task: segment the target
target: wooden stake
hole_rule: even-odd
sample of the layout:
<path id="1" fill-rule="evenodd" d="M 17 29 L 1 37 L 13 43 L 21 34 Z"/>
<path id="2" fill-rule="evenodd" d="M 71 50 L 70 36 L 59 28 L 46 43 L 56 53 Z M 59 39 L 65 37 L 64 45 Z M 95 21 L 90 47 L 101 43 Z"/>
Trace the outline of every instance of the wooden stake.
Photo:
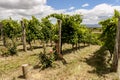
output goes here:
<path id="1" fill-rule="evenodd" d="M 58 24 L 59 30 L 59 42 L 58 53 L 61 54 L 61 26 L 62 22 L 59 18 L 58 20 Z"/>
<path id="2" fill-rule="evenodd" d="M 120 16 L 118 19 L 118 25 L 116 35 L 116 41 L 114 54 L 113 59 L 113 63 L 112 67 L 113 71 L 117 72 L 118 70 L 119 72 L 118 67 L 120 64 L 118 66 L 118 61 L 120 61 L 119 59 L 120 53 Z"/>
<path id="3" fill-rule="evenodd" d="M 28 64 L 23 64 L 22 67 L 23 76 L 26 80 L 27 79 L 29 78 L 28 71 Z"/>
<path id="4" fill-rule="evenodd" d="M 22 36 L 23 48 L 24 51 L 27 51 L 26 42 L 26 35 L 25 26 L 23 21 L 21 21 L 22 31 Z"/>
<path id="5" fill-rule="evenodd" d="M 58 21 L 59 33 L 59 39 L 57 45 L 58 43 L 57 47 L 58 45 L 57 49 L 58 47 L 58 53 L 59 57 L 62 61 L 63 64 L 66 64 L 67 63 L 65 59 L 63 57 L 61 53 L 62 49 L 61 42 L 61 26 L 62 22 L 59 18 L 57 21 Z"/>
<path id="6" fill-rule="evenodd" d="M 119 78 L 120 80 L 120 18 L 119 16 L 118 21 L 119 33 L 118 46 L 118 58 L 117 56 L 118 60 L 118 65 L 117 69 Z"/>
<path id="7" fill-rule="evenodd" d="M 3 40 L 3 27 L 2 23 L 0 23 L 1 35 L 1 40 Z"/>

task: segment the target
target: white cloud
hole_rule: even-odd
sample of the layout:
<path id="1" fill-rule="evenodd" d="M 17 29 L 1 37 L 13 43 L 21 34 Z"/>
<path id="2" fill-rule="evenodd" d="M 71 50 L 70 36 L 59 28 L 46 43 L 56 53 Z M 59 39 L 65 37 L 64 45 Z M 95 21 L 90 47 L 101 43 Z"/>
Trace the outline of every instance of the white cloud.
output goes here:
<path id="1" fill-rule="evenodd" d="M 34 15 L 39 18 L 40 18 L 52 13 L 61 13 L 65 12 L 65 9 L 57 10 L 56 10 L 50 6 L 46 5 L 47 0 L 0 0 L 0 19 L 8 18 L 9 17 L 13 17 L 15 19 L 20 19 L 21 17 L 30 18 L 30 16 Z"/>
<path id="2" fill-rule="evenodd" d="M 46 0 L 0 0 L 0 7 L 11 9 L 22 9 L 20 8 L 25 9 L 29 9 L 35 6 L 40 5 L 46 4 Z"/>
<path id="3" fill-rule="evenodd" d="M 82 14 L 83 16 L 83 23 L 86 24 L 96 24 L 101 20 L 105 19 L 112 16 L 114 11 L 114 9 L 116 9 L 120 11 L 120 6 L 115 6 L 103 3 L 103 4 L 96 5 L 94 8 L 87 10 L 89 9 L 79 9 L 75 10 L 74 7 L 70 7 L 69 9 L 62 9 L 56 10 L 52 7 L 47 5 L 46 2 L 48 0 L 0 0 L 0 19 L 9 18 L 7 17 L 12 17 L 14 19 L 21 19 L 22 17 L 29 18 L 33 15 L 34 15 L 38 18 L 40 19 L 41 18 L 52 13 L 63 13 L 72 15 L 73 14 Z"/>
<path id="4" fill-rule="evenodd" d="M 93 8 L 88 10 L 86 9 L 78 9 L 72 12 L 68 12 L 68 14 L 82 14 L 83 16 L 83 23 L 86 24 L 96 24 L 101 20 L 106 19 L 112 16 L 114 12 L 114 8 L 115 9 L 120 11 L 120 6 L 114 6 L 107 4 L 104 3 L 102 4 L 97 5 Z"/>
<path id="5" fill-rule="evenodd" d="M 86 3 L 82 5 L 82 7 L 86 7 L 90 5 L 87 3 Z"/>
<path id="6" fill-rule="evenodd" d="M 72 6 L 72 7 L 69 8 L 69 10 L 72 10 L 76 8 Z"/>

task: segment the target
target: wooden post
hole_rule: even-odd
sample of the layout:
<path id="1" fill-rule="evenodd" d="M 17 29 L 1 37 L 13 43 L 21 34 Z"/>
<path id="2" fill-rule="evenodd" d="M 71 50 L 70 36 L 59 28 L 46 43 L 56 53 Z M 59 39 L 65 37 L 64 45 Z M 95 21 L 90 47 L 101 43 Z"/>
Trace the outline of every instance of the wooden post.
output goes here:
<path id="1" fill-rule="evenodd" d="M 43 41 L 43 53 L 46 54 L 46 43 L 47 42 Z"/>
<path id="2" fill-rule="evenodd" d="M 29 73 L 28 68 L 28 64 L 23 64 L 22 67 L 23 77 L 26 79 L 30 78 L 29 77 L 29 76 L 28 73 L 29 75 L 28 71 Z"/>
<path id="3" fill-rule="evenodd" d="M 112 68 L 114 72 L 116 72 L 120 70 L 118 68 L 120 64 L 118 66 L 119 61 L 120 62 L 119 58 L 120 56 L 120 16 L 118 19 L 118 25 L 116 33 L 116 41 L 114 54 L 113 59 L 113 63 Z"/>
<path id="4" fill-rule="evenodd" d="M 119 33 L 118 46 L 118 58 L 117 56 L 118 60 L 118 65 L 117 70 L 119 78 L 120 80 L 120 16 L 118 19 L 118 23 Z"/>
<path id="5" fill-rule="evenodd" d="M 62 22 L 59 18 L 58 20 L 58 24 L 59 30 L 59 42 L 58 40 L 59 44 L 58 47 L 59 45 L 58 49 L 58 53 L 61 54 L 61 26 Z"/>
<path id="6" fill-rule="evenodd" d="M 58 52 L 58 55 L 60 59 L 61 59 L 63 64 L 66 64 L 67 63 L 65 59 L 63 57 L 61 53 L 62 49 L 61 42 L 61 26 L 62 22 L 59 18 L 57 21 L 58 21 L 59 33 L 59 39 L 57 44 L 58 48 L 57 46 L 58 50 L 57 48 Z"/>
<path id="7" fill-rule="evenodd" d="M 0 23 L 1 35 L 1 40 L 3 40 L 3 28 L 1 27 L 3 27 L 2 23 Z"/>
<path id="8" fill-rule="evenodd" d="M 25 26 L 23 21 L 21 21 L 22 31 L 22 36 L 23 48 L 24 51 L 27 51 L 26 42 L 26 35 Z"/>
<path id="9" fill-rule="evenodd" d="M 3 40 L 3 29 L 1 27 L 1 40 Z"/>

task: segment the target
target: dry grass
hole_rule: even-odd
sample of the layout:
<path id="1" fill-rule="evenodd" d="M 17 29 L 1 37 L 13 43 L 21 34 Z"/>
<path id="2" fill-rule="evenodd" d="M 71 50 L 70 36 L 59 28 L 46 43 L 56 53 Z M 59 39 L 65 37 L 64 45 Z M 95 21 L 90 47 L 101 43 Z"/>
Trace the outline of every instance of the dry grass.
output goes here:
<path id="1" fill-rule="evenodd" d="M 97 70 L 96 65 L 98 63 L 94 62 L 96 61 L 96 58 L 93 58 L 96 53 L 100 48 L 100 46 L 94 45 L 89 46 L 85 47 L 82 47 L 77 50 L 72 50 L 70 45 L 66 44 L 63 47 L 64 50 L 63 50 L 65 61 L 66 59 L 67 63 L 66 65 L 63 65 L 61 61 L 58 61 L 54 62 L 53 67 L 49 68 L 46 69 L 39 72 L 39 69 L 33 69 L 32 67 L 37 64 L 38 60 L 38 55 L 41 50 L 42 52 L 42 49 L 36 49 L 32 51 L 28 51 L 27 53 L 23 52 L 19 52 L 19 55 L 17 56 L 9 57 L 5 59 L 1 58 L 0 63 L 0 72 L 2 75 L 2 76 L 4 79 L 1 78 L 0 80 L 11 80 L 14 76 L 15 80 L 25 80 L 23 79 L 18 77 L 21 75 L 22 75 L 21 69 L 21 65 L 25 63 L 31 64 L 30 65 L 30 79 L 28 80 L 117 80 L 117 74 L 115 73 L 109 72 L 105 73 L 107 74 L 99 75 L 97 71 L 94 70 Z M 48 47 L 47 49 L 48 51 L 52 48 Z M 89 60 L 91 63 L 91 64 L 88 62 Z M 100 72 L 102 70 L 101 68 Z M 99 67 L 98 64 L 97 66 Z M 100 67 L 102 68 L 101 65 Z"/>

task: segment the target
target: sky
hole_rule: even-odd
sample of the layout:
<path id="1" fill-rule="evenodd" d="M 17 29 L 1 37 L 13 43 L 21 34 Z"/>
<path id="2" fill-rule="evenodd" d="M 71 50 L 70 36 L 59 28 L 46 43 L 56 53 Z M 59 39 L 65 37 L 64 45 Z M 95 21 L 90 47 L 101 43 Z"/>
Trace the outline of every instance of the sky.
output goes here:
<path id="1" fill-rule="evenodd" d="M 24 17 L 25 18 L 30 19 L 32 15 L 36 16 L 39 19 L 53 13 L 60 13 L 72 15 L 76 14 L 80 14 L 83 15 L 83 24 L 98 24 L 99 21 L 106 19 L 112 16 L 114 12 L 114 8 L 115 9 L 119 11 L 120 11 L 120 0 L 0 0 L 0 19 L 5 19 L 11 17 L 16 20 L 19 20 Z"/>

